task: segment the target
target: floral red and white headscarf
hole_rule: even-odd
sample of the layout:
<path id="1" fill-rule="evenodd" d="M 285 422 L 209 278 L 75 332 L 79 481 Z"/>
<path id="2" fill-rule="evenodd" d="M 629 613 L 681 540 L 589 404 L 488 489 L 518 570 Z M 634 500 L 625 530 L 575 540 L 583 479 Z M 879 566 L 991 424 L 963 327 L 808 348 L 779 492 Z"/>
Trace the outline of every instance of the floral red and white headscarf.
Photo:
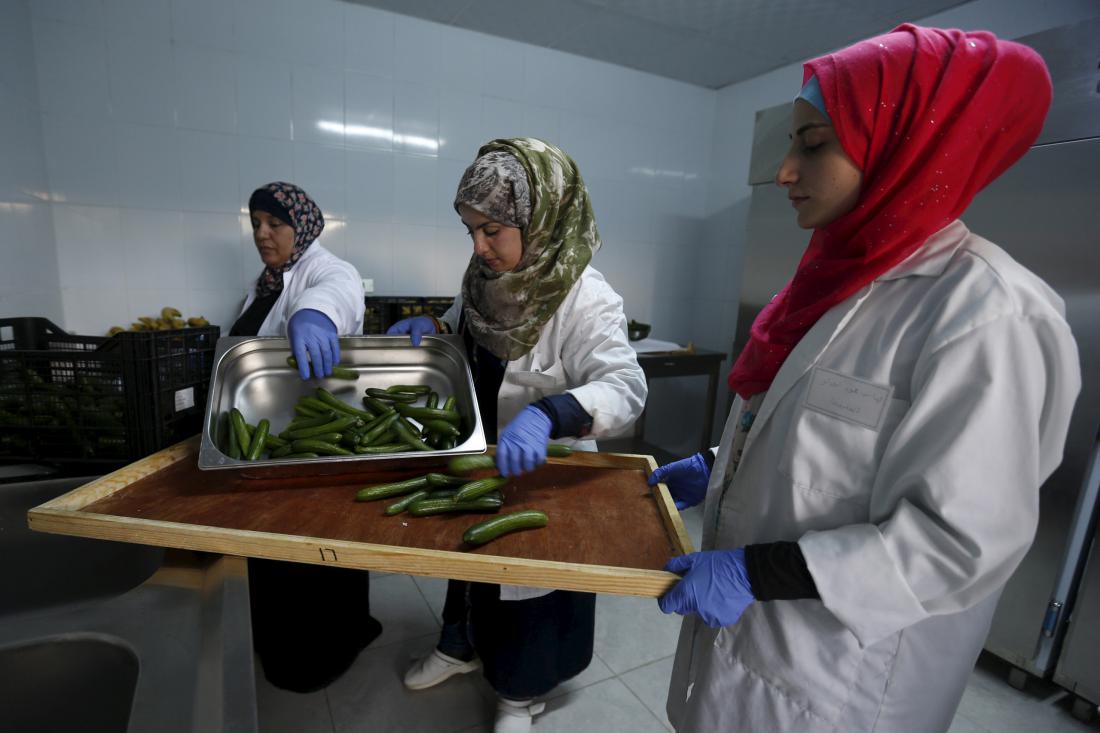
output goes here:
<path id="1" fill-rule="evenodd" d="M 292 252 L 286 263 L 277 268 L 266 267 L 257 280 L 256 295 L 262 297 L 281 292 L 283 288 L 283 273 L 291 269 L 322 232 L 324 227 L 324 220 L 321 210 L 305 191 L 296 185 L 284 182 L 272 182 L 258 188 L 250 197 L 249 206 L 250 211 L 263 210 L 292 225 L 295 230 L 295 240 Z"/>

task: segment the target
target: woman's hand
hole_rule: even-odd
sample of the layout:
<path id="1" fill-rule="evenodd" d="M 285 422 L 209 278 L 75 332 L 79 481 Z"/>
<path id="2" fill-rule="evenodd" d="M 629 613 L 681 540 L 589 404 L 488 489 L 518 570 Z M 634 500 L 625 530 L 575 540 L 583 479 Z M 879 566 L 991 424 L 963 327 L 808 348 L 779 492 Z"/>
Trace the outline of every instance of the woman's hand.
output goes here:
<path id="1" fill-rule="evenodd" d="M 648 484 L 653 487 L 659 482 L 666 482 L 677 509 L 682 510 L 700 503 L 705 497 L 710 475 L 710 469 L 704 457 L 700 452 L 690 457 L 657 468 L 649 477 Z"/>
<path id="2" fill-rule="evenodd" d="M 410 335 L 413 346 L 419 346 L 424 335 L 438 333 L 435 319 L 428 316 L 416 316 L 411 318 L 401 320 L 389 327 L 385 334 L 390 335 Z"/>
<path id="3" fill-rule="evenodd" d="M 528 405 L 510 421 L 501 434 L 497 444 L 496 457 L 497 466 L 503 476 L 516 476 L 533 471 L 547 460 L 547 445 L 552 429 L 552 421 L 543 411 L 532 405 Z"/>
<path id="4" fill-rule="evenodd" d="M 287 330 L 292 352 L 297 361 L 300 375 L 303 380 L 309 379 L 311 364 L 314 376 L 318 378 L 331 375 L 340 358 L 338 331 L 334 323 L 323 312 L 312 309 L 303 309 L 294 313 L 288 323 Z"/>
<path id="5" fill-rule="evenodd" d="M 750 604 L 756 600 L 753 593 L 745 562 L 745 550 L 741 549 L 700 552 L 671 558 L 663 569 L 684 576 L 673 588 L 659 598 L 659 606 L 663 613 L 696 614 L 711 628 L 718 628 L 736 623 Z"/>

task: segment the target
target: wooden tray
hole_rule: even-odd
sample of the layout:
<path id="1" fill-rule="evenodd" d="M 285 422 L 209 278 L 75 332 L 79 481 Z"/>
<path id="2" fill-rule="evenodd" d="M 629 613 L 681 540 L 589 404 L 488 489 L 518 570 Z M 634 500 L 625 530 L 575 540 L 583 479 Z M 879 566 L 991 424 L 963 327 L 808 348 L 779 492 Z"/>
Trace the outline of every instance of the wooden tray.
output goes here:
<path id="1" fill-rule="evenodd" d="M 576 452 L 505 486 L 505 511 L 539 507 L 551 518 L 547 528 L 510 534 L 479 548 L 468 548 L 460 540 L 465 529 L 490 515 L 384 516 L 386 501 L 355 503 L 355 492 L 363 486 L 420 475 L 429 470 L 424 463 L 390 464 L 338 475 L 253 478 L 235 472 L 200 472 L 197 467 L 197 436 L 101 478 L 29 511 L 29 527 L 38 531 L 244 556 L 485 582 L 652 597 L 662 595 L 679 577 L 661 569 L 670 556 L 691 552 L 691 542 L 665 486 L 647 487 L 646 478 L 657 465 L 650 456 Z"/>

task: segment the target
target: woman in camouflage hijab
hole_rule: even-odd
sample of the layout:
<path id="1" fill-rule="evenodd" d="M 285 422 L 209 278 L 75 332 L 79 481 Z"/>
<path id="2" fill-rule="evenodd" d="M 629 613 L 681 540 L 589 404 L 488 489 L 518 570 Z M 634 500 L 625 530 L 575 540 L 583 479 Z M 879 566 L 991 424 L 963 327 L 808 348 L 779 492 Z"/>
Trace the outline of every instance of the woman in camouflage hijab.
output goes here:
<path id="1" fill-rule="evenodd" d="M 573 160 L 557 147 L 533 138 L 497 139 L 483 146 L 460 182 L 454 204 L 457 211 L 464 205 L 496 222 L 522 230 L 522 257 L 511 271 L 497 272 L 475 253 L 467 268 L 461 288 L 467 326 L 479 344 L 500 358 L 511 361 L 529 352 L 536 345 L 542 325 L 554 314 L 601 244 L 586 186 Z"/>

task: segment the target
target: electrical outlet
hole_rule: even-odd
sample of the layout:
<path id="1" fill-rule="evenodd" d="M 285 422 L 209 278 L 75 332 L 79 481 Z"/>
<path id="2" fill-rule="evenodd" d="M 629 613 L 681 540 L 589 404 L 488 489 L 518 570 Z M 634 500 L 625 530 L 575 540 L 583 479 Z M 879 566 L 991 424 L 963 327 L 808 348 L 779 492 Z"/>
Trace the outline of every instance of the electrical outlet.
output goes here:
<path id="1" fill-rule="evenodd" d="M 367 294 L 373 293 L 374 289 L 373 282 L 373 278 L 363 278 L 362 281 L 363 291 Z"/>

